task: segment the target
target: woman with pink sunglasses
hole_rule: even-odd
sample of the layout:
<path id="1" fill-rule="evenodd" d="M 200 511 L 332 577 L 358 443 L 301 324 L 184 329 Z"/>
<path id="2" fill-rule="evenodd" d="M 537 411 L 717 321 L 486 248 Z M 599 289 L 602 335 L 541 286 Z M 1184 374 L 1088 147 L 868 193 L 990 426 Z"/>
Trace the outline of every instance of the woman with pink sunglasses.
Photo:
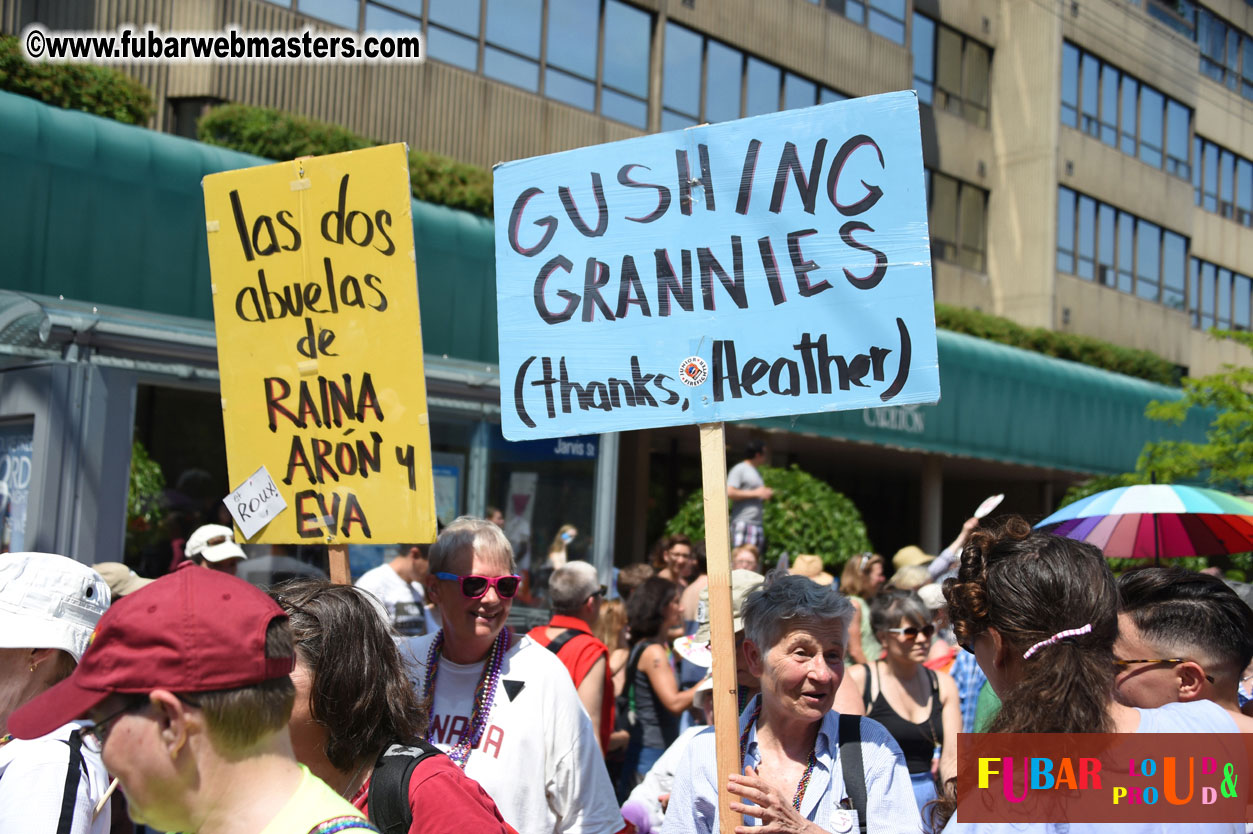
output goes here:
<path id="1" fill-rule="evenodd" d="M 520 585 L 510 545 L 500 528 L 485 519 L 461 517 L 445 528 L 429 551 L 428 596 L 440 610 L 442 630 L 411 639 L 404 647 L 430 718 L 426 739 L 442 750 L 493 798 L 506 822 L 521 832 L 554 832 L 568 829 L 576 819 L 581 831 L 612 834 L 624 828 L 601 756 L 596 734 L 561 660 L 528 637 L 513 634 L 505 625 Z"/>

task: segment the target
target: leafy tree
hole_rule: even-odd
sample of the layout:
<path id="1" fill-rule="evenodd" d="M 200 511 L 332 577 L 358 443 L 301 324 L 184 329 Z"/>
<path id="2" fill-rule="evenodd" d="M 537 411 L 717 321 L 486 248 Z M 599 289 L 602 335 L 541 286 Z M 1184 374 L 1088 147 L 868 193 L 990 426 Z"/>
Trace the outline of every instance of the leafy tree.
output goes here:
<path id="1" fill-rule="evenodd" d="M 150 457 L 142 444 L 135 440 L 132 450 L 127 506 L 127 527 L 126 554 L 128 558 L 137 557 L 144 547 L 161 536 L 161 525 L 166 513 L 160 501 L 166 485 L 161 466 Z"/>
<path id="2" fill-rule="evenodd" d="M 1137 464 L 1137 472 L 1154 472 L 1159 482 L 1171 482 L 1197 479 L 1204 473 L 1206 480 L 1212 485 L 1243 493 L 1253 492 L 1253 366 L 1225 365 L 1221 371 L 1204 377 L 1184 379 L 1183 397 L 1176 401 L 1151 403 L 1145 413 L 1152 419 L 1182 423 L 1193 408 L 1212 409 L 1217 412 L 1207 431 L 1205 443 L 1186 441 L 1160 441 L 1147 443 Z M 1216 338 L 1235 342 L 1253 350 L 1253 332 L 1211 330 Z"/>
<path id="3" fill-rule="evenodd" d="M 240 104 L 225 104 L 212 109 L 199 120 L 197 128 L 200 141 L 276 160 L 286 160 L 308 155 L 323 155 L 367 148 L 381 143 L 355 133 L 341 126 L 273 109 Z M 486 169 L 426 151 L 409 149 L 410 189 L 417 199 L 464 210 L 487 217 L 492 215 L 492 173 Z"/>
<path id="4" fill-rule="evenodd" d="M 83 63 L 56 63 L 44 61 L 30 62 L 24 57 L 18 37 L 10 35 L 0 35 L 0 89 L 33 98 L 58 107 L 82 111 L 134 125 L 146 125 L 153 114 L 154 106 L 151 92 L 139 82 L 117 69 Z"/>
<path id="5" fill-rule="evenodd" d="M 871 549 L 861 514 L 852 501 L 822 481 L 793 465 L 787 469 L 764 466 L 758 468 L 766 485 L 774 490 L 774 497 L 765 502 L 763 523 L 767 547 L 763 557 L 763 564 L 775 563 L 784 553 L 791 557 L 803 553 L 819 554 L 828 570 L 837 569 L 851 556 Z M 666 534 L 683 533 L 696 540 L 705 538 L 703 493 L 697 490 L 666 525 Z"/>

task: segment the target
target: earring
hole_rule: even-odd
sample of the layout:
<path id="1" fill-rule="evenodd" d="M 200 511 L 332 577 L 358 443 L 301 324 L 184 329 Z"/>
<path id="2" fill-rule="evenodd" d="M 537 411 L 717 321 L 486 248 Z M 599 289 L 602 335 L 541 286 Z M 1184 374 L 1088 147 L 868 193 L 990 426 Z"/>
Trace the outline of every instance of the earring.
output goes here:
<path id="1" fill-rule="evenodd" d="M 32 662 L 29 667 L 30 672 L 34 673 L 37 669 L 37 664 L 33 662 Z"/>

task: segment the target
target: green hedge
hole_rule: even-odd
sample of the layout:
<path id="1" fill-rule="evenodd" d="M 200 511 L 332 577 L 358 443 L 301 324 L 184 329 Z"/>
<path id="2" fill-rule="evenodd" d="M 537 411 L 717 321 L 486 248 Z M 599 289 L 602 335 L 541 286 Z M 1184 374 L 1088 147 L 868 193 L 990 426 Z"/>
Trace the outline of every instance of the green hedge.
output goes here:
<path id="1" fill-rule="evenodd" d="M 82 111 L 134 125 L 146 125 L 153 115 L 154 107 L 151 93 L 139 82 L 115 69 L 87 64 L 28 62 L 23 55 L 18 38 L 10 35 L 0 35 L 0 90 L 30 97 L 55 106 Z"/>
<path id="2" fill-rule="evenodd" d="M 828 484 L 801 470 L 794 465 L 787 469 L 764 466 L 758 468 L 765 484 L 774 490 L 774 496 L 764 503 L 763 523 L 767 547 L 761 563 L 773 565 L 784 552 L 792 558 L 801 553 L 819 554 L 827 569 L 837 574 L 851 555 L 871 550 L 864 523 L 856 506 L 849 498 L 831 488 Z M 695 491 L 666 526 L 666 534 L 684 533 L 696 541 L 704 538 L 703 492 Z"/>
<path id="3" fill-rule="evenodd" d="M 200 141 L 276 160 L 288 160 L 307 155 L 322 155 L 366 148 L 380 144 L 338 126 L 271 109 L 238 104 L 229 104 L 211 109 L 197 124 Z M 492 216 L 492 177 L 490 171 L 426 151 L 410 150 L 409 162 L 412 193 L 419 200 L 465 210 L 483 216 Z"/>
<path id="4" fill-rule="evenodd" d="M 936 324 L 941 328 L 1067 360 L 1073 361 L 1162 384 L 1176 386 L 1180 384 L 1179 370 L 1176 365 L 1148 351 L 1121 347 L 1095 338 L 1040 328 L 1027 328 L 1004 318 L 970 309 L 935 304 Z"/>

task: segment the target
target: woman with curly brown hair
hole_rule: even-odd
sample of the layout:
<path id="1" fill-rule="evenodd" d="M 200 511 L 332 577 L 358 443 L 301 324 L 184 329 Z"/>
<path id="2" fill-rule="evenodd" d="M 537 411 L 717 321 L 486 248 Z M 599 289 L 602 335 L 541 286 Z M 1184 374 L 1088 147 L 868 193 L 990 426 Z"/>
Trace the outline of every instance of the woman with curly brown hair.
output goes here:
<path id="1" fill-rule="evenodd" d="M 492 799 L 447 757 L 422 741 L 428 723 L 385 621 L 381 605 L 360 589 L 316 579 L 300 579 L 277 585 L 270 594 L 289 615 L 296 646 L 296 664 L 291 676 L 296 688 L 296 700 L 289 723 L 292 746 L 298 760 L 362 811 L 382 830 L 391 830 L 408 810 L 408 834 L 460 834 L 464 831 L 507 833 L 514 831 L 502 819 Z M 379 797 L 380 768 L 395 766 L 387 759 L 411 757 L 420 750 L 426 753 L 406 775 L 385 780 L 394 793 Z"/>
<path id="2" fill-rule="evenodd" d="M 1237 732 L 1237 727 L 1222 708 L 1210 702 L 1173 703 L 1159 709 L 1139 709 L 1119 704 L 1114 698 L 1115 663 L 1113 645 L 1118 633 L 1119 597 L 1115 579 L 1102 553 L 1090 544 L 1034 531 L 1024 519 L 1011 516 L 999 531 L 975 530 L 962 554 L 958 576 L 945 582 L 944 593 L 959 644 L 973 653 L 1003 705 L 986 730 L 991 733 L 1204 732 Z M 969 832 L 998 830 L 993 824 L 961 823 L 960 807 L 945 831 Z M 1165 825 L 1119 823 L 1119 832 L 1154 832 L 1171 828 Z M 937 804 L 935 822 L 944 822 L 953 814 L 954 803 L 950 798 Z M 1021 825 L 1020 830 L 1053 830 L 1048 823 Z M 1106 829 L 1082 824 L 1070 824 L 1070 832 Z M 1244 827 L 1222 825 L 1203 830 L 1242 831 Z"/>

